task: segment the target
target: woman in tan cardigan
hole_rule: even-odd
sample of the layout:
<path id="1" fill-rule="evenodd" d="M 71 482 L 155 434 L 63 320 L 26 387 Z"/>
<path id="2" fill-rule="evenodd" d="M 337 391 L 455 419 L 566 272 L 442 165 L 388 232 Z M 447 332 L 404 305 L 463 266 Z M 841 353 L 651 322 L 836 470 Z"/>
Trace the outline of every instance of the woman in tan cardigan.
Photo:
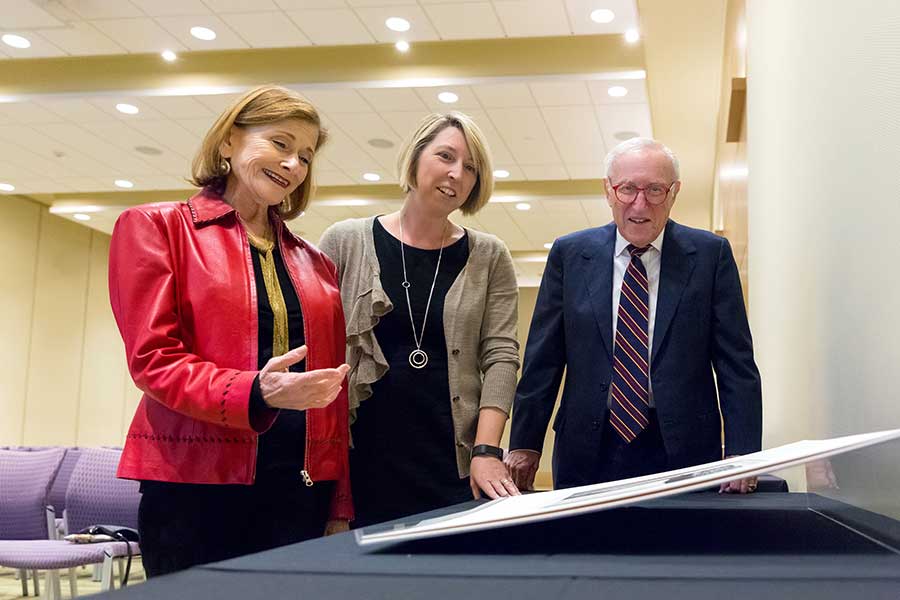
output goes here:
<path id="1" fill-rule="evenodd" d="M 482 133 L 468 116 L 455 112 L 426 117 L 400 157 L 400 184 L 407 196 L 400 210 L 389 215 L 339 222 L 324 232 L 320 247 L 337 265 L 346 317 L 352 430 L 351 473 L 357 527 L 380 522 L 460 502 L 483 493 L 492 498 L 519 494 L 503 463 L 499 443 L 514 396 L 519 359 L 517 337 L 517 286 L 511 255 L 497 237 L 458 226 L 448 219 L 455 210 L 472 215 L 487 203 L 493 188 L 491 161 Z"/>

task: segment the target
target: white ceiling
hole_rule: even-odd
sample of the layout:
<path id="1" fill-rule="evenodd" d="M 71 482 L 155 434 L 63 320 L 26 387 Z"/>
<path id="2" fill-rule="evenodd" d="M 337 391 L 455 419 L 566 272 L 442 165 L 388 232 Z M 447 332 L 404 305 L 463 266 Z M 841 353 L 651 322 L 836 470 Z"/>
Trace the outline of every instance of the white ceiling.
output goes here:
<path id="1" fill-rule="evenodd" d="M 0 57 L 24 58 L 160 52 L 164 49 L 180 51 L 377 43 L 381 42 L 472 39 L 621 33 L 639 24 L 634 0 L 509 0 L 478 1 L 456 0 L 0 0 L 0 31 L 26 36 L 33 46 L 23 51 L 0 44 Z M 408 32 L 398 33 L 385 28 L 384 21 L 389 17 L 405 17 L 412 26 Z M 193 26 L 210 27 L 218 34 L 216 40 L 205 42 L 193 38 L 188 31 Z M 598 24 L 589 18 L 591 11 L 600 7 L 612 10 L 617 17 L 609 24 Z"/>
<path id="2" fill-rule="evenodd" d="M 19 60 L 29 58 L 188 51 L 393 42 L 399 38 L 414 41 L 621 33 L 639 24 L 634 0 L 0 0 L 0 32 L 24 35 L 33 46 L 21 51 L 0 43 L 0 59 Z M 396 182 L 395 163 L 399 147 L 423 116 L 433 111 L 460 110 L 471 115 L 486 133 L 497 169 L 507 169 L 510 181 L 565 181 L 602 178 L 602 161 L 608 149 L 624 137 L 653 135 L 646 83 L 640 73 L 621 75 L 589 73 L 576 76 L 553 75 L 460 79 L 458 85 L 439 87 L 396 87 L 398 82 L 368 82 L 353 88 L 344 83 L 309 86 L 292 85 L 319 108 L 332 137 L 317 159 L 317 182 L 320 187 L 367 184 L 362 173 L 377 172 L 385 183 Z M 91 194 L 120 190 L 112 182 L 123 178 L 133 182 L 135 191 L 190 189 L 186 181 L 192 156 L 213 120 L 237 95 L 118 95 L 85 89 L 83 93 L 45 94 L 14 102 L 0 102 L 0 182 L 15 185 L 15 194 L 77 194 L 82 201 Z M 568 232 L 608 222 L 611 215 L 599 188 L 595 198 L 546 194 L 525 198 L 505 198 L 500 194 L 476 216 L 458 219 L 462 224 L 500 236 L 514 253 L 521 285 L 537 285 L 547 256 L 544 244 Z M 368 199 L 316 201 L 291 227 L 315 242 L 327 226 L 341 219 L 389 212 L 399 207 L 400 189 L 395 202 Z M 84 225 L 109 233 L 124 206 L 98 206 Z M 413 29 L 402 35 L 388 30 L 383 23 L 391 15 L 408 19 Z M 193 25 L 212 27 L 219 35 L 213 43 L 196 40 L 188 32 Z M 603 26 L 588 18 L 595 8 L 611 8 L 617 19 Z M 460 98 L 454 105 L 441 104 L 436 95 L 443 91 L 453 91 Z M 120 114 L 114 106 L 123 101 L 141 109 L 137 115 Z M 624 97 L 611 97 L 606 90 L 621 85 L 629 91 Z M 377 148 L 368 143 L 375 137 L 393 143 L 391 148 Z M 532 210 L 516 210 L 515 203 L 526 199 Z"/>

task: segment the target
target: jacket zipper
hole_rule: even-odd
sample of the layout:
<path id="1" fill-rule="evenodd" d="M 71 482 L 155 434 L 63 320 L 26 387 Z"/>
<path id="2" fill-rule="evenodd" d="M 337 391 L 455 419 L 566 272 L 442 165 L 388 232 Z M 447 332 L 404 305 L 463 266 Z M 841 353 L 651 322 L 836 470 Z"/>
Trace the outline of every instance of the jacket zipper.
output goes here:
<path id="1" fill-rule="evenodd" d="M 247 253 L 245 256 L 248 263 L 249 271 L 250 287 L 255 289 L 255 279 L 253 275 L 254 271 L 253 266 L 252 251 L 249 246 L 249 239 L 243 226 L 238 226 L 241 232 L 242 242 L 242 246 Z M 258 460 L 259 438 L 259 434 L 254 435 L 255 453 L 254 459 L 251 463 L 251 484 L 255 482 L 257 462 Z M 259 317 L 256 304 L 251 302 L 252 309 L 256 314 L 257 321 Z M 258 364 L 258 355 L 257 362 Z"/>
<path id="2" fill-rule="evenodd" d="M 308 371 L 310 363 L 309 345 L 305 338 L 308 331 L 306 319 L 307 317 L 306 312 L 303 308 L 302 298 L 288 266 L 283 240 L 282 231 L 283 224 L 276 230 L 276 235 L 283 260 L 285 264 L 285 268 L 288 272 L 290 282 L 301 305 L 301 316 L 303 325 L 304 337 L 308 350 L 306 360 Z M 315 484 L 308 471 L 309 467 L 310 435 L 309 413 L 307 412 L 305 421 L 305 441 L 304 464 L 303 468 L 299 473 L 306 487 L 311 487 Z"/>

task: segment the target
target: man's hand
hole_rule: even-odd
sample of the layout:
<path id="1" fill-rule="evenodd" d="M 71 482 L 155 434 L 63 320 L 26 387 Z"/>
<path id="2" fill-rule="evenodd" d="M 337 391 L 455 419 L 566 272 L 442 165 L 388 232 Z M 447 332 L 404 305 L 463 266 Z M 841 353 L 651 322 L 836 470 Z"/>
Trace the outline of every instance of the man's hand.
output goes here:
<path id="1" fill-rule="evenodd" d="M 540 463 L 540 453 L 530 450 L 513 450 L 508 453 L 504 461 L 512 479 L 516 487 L 521 490 L 533 490 L 534 479 Z"/>
<path id="2" fill-rule="evenodd" d="M 728 493 L 745 494 L 755 492 L 758 482 L 757 478 L 756 476 L 736 480 L 720 484 L 719 493 Z M 740 455 L 731 455 L 726 457 L 726 459 L 735 457 Z"/>
<path id="3" fill-rule="evenodd" d="M 480 499 L 482 490 L 491 499 L 521 494 L 509 474 L 503 461 L 491 456 L 477 456 L 472 458 L 470 470 L 470 483 L 474 499 Z"/>

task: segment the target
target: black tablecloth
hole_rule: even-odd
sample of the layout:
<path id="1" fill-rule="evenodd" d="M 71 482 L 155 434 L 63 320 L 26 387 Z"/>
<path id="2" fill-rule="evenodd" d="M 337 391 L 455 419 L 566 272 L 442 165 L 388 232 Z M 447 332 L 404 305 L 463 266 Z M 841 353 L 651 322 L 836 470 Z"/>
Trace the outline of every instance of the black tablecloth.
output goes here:
<path id="1" fill-rule="evenodd" d="M 757 494 L 741 497 L 704 493 L 679 496 L 634 506 L 534 524 L 427 540 L 359 548 L 351 533 L 320 539 L 201 567 L 134 586 L 116 596 L 138 598 L 215 597 L 219 600 L 264 596 L 326 599 L 367 598 L 426 598 L 430 600 L 477 597 L 554 600 L 610 598 L 728 598 L 900 599 L 900 556 L 893 548 L 900 547 L 897 522 L 810 494 Z M 450 512 L 445 510 L 418 516 L 422 518 Z M 471 507 L 471 502 L 453 509 Z"/>

